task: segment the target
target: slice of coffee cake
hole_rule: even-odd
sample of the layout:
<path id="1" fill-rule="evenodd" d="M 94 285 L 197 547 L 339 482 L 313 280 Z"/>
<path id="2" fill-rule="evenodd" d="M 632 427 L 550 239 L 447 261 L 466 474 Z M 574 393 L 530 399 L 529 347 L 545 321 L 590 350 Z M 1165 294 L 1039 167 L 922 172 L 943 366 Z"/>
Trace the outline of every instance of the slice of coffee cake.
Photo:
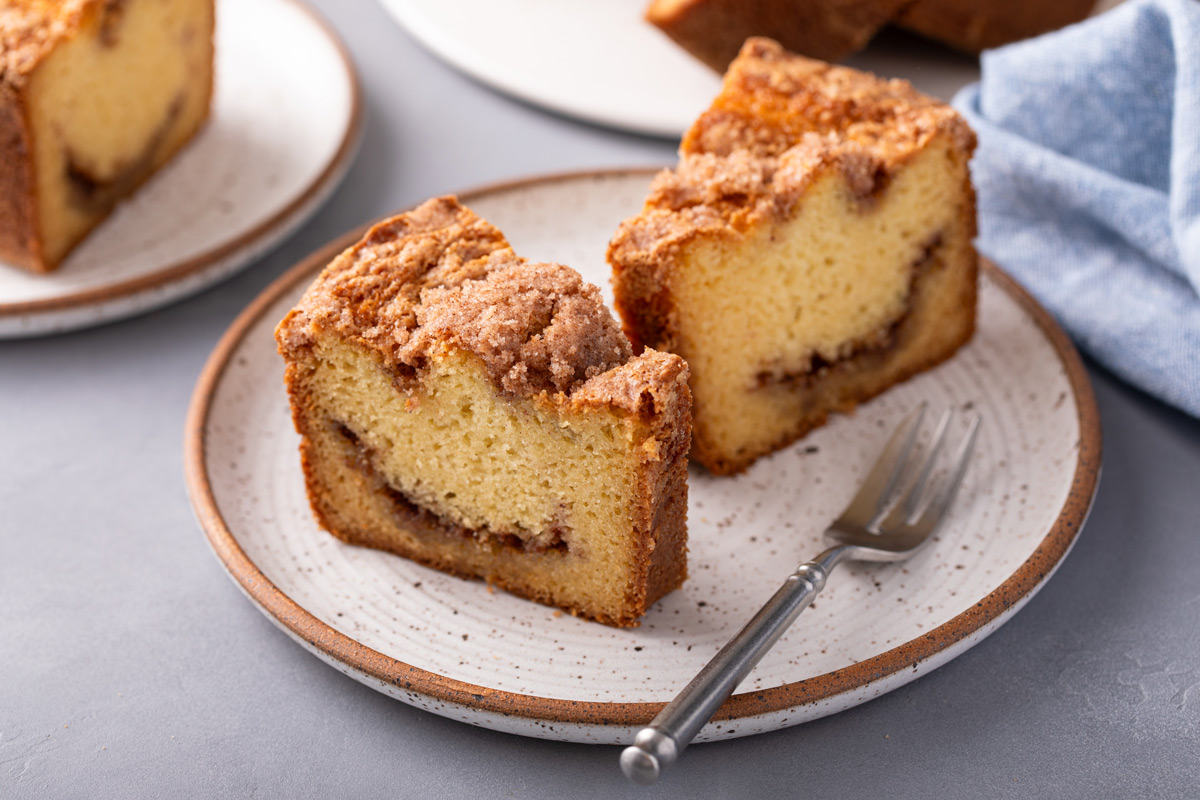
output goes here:
<path id="1" fill-rule="evenodd" d="M 715 473 L 733 473 L 824 423 L 830 412 L 846 410 L 948 357 L 973 335 L 976 299 L 975 204 L 967 166 L 976 140 L 964 121 L 949 107 L 915 91 L 910 85 L 790 54 L 773 41 L 752 38 L 729 69 L 722 93 L 683 138 L 679 166 L 658 176 L 641 213 L 621 224 L 609 247 L 617 306 L 634 345 L 679 353 L 690 365 L 695 421 L 694 456 Z"/>
<path id="2" fill-rule="evenodd" d="M 214 0 L 4 0 L 0 5 L 0 260 L 37 272 L 52 271 L 87 233 L 193 137 L 208 116 L 213 83 Z"/>
<path id="3" fill-rule="evenodd" d="M 499 231 L 448 196 L 380 223 L 327 267 L 277 329 L 311 505 L 321 525 L 344 541 L 384 549 L 461 576 L 481 578 L 517 594 L 613 625 L 635 625 L 650 604 L 682 583 L 686 570 L 686 459 L 691 434 L 687 365 L 675 355 L 648 351 L 636 357 L 595 287 L 565 266 L 529 263 L 515 255 Z"/>

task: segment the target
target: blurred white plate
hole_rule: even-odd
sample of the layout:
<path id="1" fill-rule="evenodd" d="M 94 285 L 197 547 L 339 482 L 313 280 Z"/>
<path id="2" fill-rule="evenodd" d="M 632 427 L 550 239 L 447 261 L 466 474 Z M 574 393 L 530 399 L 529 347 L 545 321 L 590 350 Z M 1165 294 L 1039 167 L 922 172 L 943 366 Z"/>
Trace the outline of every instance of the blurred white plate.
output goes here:
<path id="1" fill-rule="evenodd" d="M 352 163 L 362 125 L 358 78 L 340 42 L 326 25 L 297 0 L 220 0 L 217 10 L 216 77 L 211 118 L 192 143 L 125 202 L 74 251 L 55 272 L 40 276 L 0 263 L 0 338 L 16 338 L 73 330 L 135 315 L 204 289 L 245 266 L 288 235 L 325 201 Z"/>
<path id="2" fill-rule="evenodd" d="M 520 99 L 584 121 L 676 140 L 720 90 L 720 77 L 643 19 L 645 0 L 380 0 L 397 21 L 429 50 L 473 78 Z M 946 100 L 960 87 L 979 78 L 977 61 L 913 37 L 885 34 L 845 63 L 885 76 L 907 78 L 920 90 Z"/>
<path id="3" fill-rule="evenodd" d="M 972 407 L 984 416 L 979 443 L 959 497 L 936 543 L 905 563 L 845 566 L 700 735 L 700 741 L 737 737 L 790 726 L 862 703 L 928 672 L 969 648 L 1011 617 L 1049 578 L 1071 546 L 1091 504 L 1099 468 L 1099 420 L 1084 368 L 1066 336 L 1031 298 L 993 265 L 982 271 L 979 326 L 973 341 L 944 365 L 912 379 L 733 478 L 716 478 L 694 468 L 689 477 L 689 580 L 650 609 L 639 629 L 609 629 L 382 552 L 346 545 L 317 528 L 309 509 L 273 329 L 327 261 L 361 235 L 361 228 L 328 245 L 278 280 L 241 315 L 217 346 L 196 386 L 185 434 L 187 483 L 194 508 L 214 550 L 236 582 L 263 612 L 301 645 L 349 676 L 406 703 L 473 724 L 536 737 L 600 743 L 626 743 L 754 613 L 795 565 L 821 551 L 820 534 L 852 496 L 895 423 L 922 399 L 933 409 Z M 651 171 L 590 173 L 538 179 L 465 194 L 462 199 L 505 232 L 519 255 L 573 265 L 591 282 L 609 287 L 604 247 L 621 219 L 641 208 Z"/>

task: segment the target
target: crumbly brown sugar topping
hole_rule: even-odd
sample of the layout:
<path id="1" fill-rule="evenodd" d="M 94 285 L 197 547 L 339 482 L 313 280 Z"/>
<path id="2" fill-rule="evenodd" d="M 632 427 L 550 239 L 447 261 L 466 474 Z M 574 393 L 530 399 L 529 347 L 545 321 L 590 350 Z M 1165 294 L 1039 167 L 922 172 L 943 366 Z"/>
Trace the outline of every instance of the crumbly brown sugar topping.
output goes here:
<path id="1" fill-rule="evenodd" d="M 500 232 L 452 197 L 442 197 L 374 226 L 358 243 L 340 255 L 327 267 L 280 326 L 277 335 L 283 352 L 308 346 L 318 330 L 329 330 L 379 351 L 389 365 L 402 371 L 419 370 L 434 349 L 449 343 L 480 357 L 496 385 L 513 394 L 531 396 L 542 392 L 572 394 L 589 380 L 631 360 L 631 347 L 603 302 L 599 290 L 583 281 L 576 272 L 559 264 L 531 264 L 516 256 Z"/>
<path id="2" fill-rule="evenodd" d="M 481 357 L 493 380 L 508 392 L 528 396 L 544 391 L 570 394 L 578 385 L 629 360 L 632 349 L 605 306 L 597 288 L 583 282 L 577 272 L 557 264 L 530 264 L 517 259 L 492 259 L 490 271 L 483 278 L 447 287 L 426 288 L 417 311 L 418 326 L 399 356 L 407 363 L 417 363 L 442 342 L 452 343 Z"/>
<path id="3" fill-rule="evenodd" d="M 694 206 L 746 205 L 761 201 L 767 202 L 782 212 L 789 210 L 822 164 L 833 164 L 844 174 L 854 195 L 865 198 L 877 190 L 887 174 L 886 165 L 878 156 L 856 142 L 841 141 L 814 133 L 807 133 L 794 145 L 778 155 L 761 155 L 740 149 L 726 156 L 704 153 L 684 154 L 675 170 L 664 171 L 657 176 L 650 189 L 646 205 L 677 211 Z"/>
<path id="4" fill-rule="evenodd" d="M 0 83 L 17 82 L 35 65 L 57 40 L 79 27 L 83 15 L 94 7 L 102 8 L 113 0 L 1 0 L 0 5 Z"/>
<path id="5" fill-rule="evenodd" d="M 814 178 L 828 167 L 840 171 L 853 195 L 865 204 L 885 187 L 897 167 L 939 135 L 949 135 L 957 148 L 970 152 L 976 143 L 973 133 L 954 109 L 916 91 L 907 81 L 883 80 L 870 74 L 792 54 L 767 38 L 749 39 L 727 73 L 721 94 L 683 137 L 678 166 L 657 175 L 640 216 L 624 221 L 609 245 L 610 260 L 619 265 L 641 263 L 652 267 L 668 260 L 672 251 L 694 236 L 744 230 L 773 215 L 787 215 Z"/>
<path id="6" fill-rule="evenodd" d="M 892 173 L 886 161 L 858 142 L 838 140 L 830 135 L 807 133 L 794 145 L 778 155 L 763 155 L 741 149 L 724 156 L 708 153 L 684 154 L 675 170 L 664 170 L 653 181 L 642 214 L 622 223 L 610 243 L 610 258 L 624 265 L 641 259 L 666 257 L 666 252 L 695 236 L 743 231 L 768 218 L 787 216 L 823 167 L 832 167 L 841 173 L 852 195 L 866 206 L 887 183 Z"/>
<path id="7" fill-rule="evenodd" d="M 883 80 L 871 74 L 789 53 L 771 39 L 750 38 L 726 74 L 721 93 L 690 129 L 681 143 L 681 154 L 704 153 L 727 155 L 739 149 L 762 155 L 777 155 L 800 142 L 808 134 L 836 134 L 841 141 L 857 142 L 887 162 L 904 156 L 939 132 L 950 132 L 966 150 L 974 147 L 974 136 L 966 124 L 952 108 L 915 90 L 906 80 Z"/>

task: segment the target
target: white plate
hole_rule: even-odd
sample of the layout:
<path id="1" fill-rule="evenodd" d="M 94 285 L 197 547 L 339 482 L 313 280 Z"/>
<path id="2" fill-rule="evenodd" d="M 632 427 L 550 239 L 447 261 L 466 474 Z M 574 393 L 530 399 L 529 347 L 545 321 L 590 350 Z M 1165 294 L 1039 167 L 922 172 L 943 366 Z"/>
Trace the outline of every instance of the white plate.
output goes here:
<path id="1" fill-rule="evenodd" d="M 719 92 L 720 76 L 691 56 L 643 18 L 646 0 L 380 0 L 394 18 L 429 50 L 475 79 L 517 98 L 585 121 L 671 139 L 678 138 Z M 978 61 L 912 37 L 885 34 L 844 63 L 885 76 L 909 79 L 920 90 L 947 101 L 957 89 L 979 78 Z"/>
<path id="2" fill-rule="evenodd" d="M 341 44 L 327 26 L 297 0 L 219 0 L 217 11 L 215 83 L 211 118 L 196 139 L 98 227 L 53 273 L 40 276 L 0 263 L 0 339 L 34 336 L 82 328 L 142 313 L 205 288 L 244 267 L 288 235 L 325 201 L 352 163 L 362 125 L 358 79 Z"/>
<path id="3" fill-rule="evenodd" d="M 345 545 L 316 527 L 307 503 L 273 329 L 324 263 L 361 234 L 355 230 L 284 275 L 242 314 L 217 347 L 196 388 L 187 425 L 185 458 L 191 501 L 217 555 L 252 600 L 298 642 L 346 674 L 407 703 L 471 723 L 519 734 L 596 743 L 627 743 L 774 591 L 791 567 L 820 551 L 819 534 L 849 500 L 895 422 L 914 405 L 973 407 L 985 418 L 975 457 L 940 540 L 904 565 L 850 565 L 836 572 L 815 604 L 759 665 L 699 740 L 742 736 L 796 724 L 861 703 L 929 671 L 976 643 L 1014 614 L 1050 576 L 1073 542 L 1094 494 L 1099 458 L 1099 422 L 1086 375 L 1069 341 L 1035 302 L 995 267 L 984 266 L 978 334 L 948 363 L 904 384 L 733 478 L 714 478 L 695 468 L 690 475 L 690 575 L 686 585 L 653 606 L 638 629 L 615 630 L 431 570 L 386 553 Z M 520 255 L 574 265 L 592 282 L 608 287 L 605 245 L 620 219 L 639 209 L 652 173 L 641 171 L 557 176 L 478 191 L 462 198 L 505 232 Z"/>

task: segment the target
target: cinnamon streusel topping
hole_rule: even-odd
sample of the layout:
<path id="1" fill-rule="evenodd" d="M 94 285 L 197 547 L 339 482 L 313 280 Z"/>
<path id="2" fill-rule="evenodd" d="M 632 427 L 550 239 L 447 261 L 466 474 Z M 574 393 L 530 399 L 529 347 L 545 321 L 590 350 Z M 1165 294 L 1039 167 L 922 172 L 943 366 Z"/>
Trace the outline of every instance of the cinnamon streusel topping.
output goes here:
<path id="1" fill-rule="evenodd" d="M 386 365 L 405 375 L 419 371 L 435 349 L 452 345 L 479 357 L 493 382 L 504 392 L 528 397 L 542 393 L 572 395 L 591 380 L 631 360 L 631 347 L 594 286 L 588 284 L 573 270 L 557 264 L 533 264 L 517 256 L 497 229 L 449 196 L 430 200 L 413 210 L 376 224 L 359 242 L 338 256 L 322 273 L 278 328 L 279 347 L 285 352 L 309 346 L 318 330 L 326 330 L 379 351 Z M 627 398 L 632 411 L 640 399 Z"/>
<path id="2" fill-rule="evenodd" d="M 722 92 L 683 137 L 678 166 L 657 175 L 641 214 L 622 223 L 609 245 L 609 263 L 641 273 L 636 280 L 658 284 L 657 273 L 672 261 L 679 247 L 698 236 L 734 236 L 772 217 L 786 217 L 814 179 L 831 168 L 841 172 L 854 196 L 865 210 L 880 191 L 884 190 L 896 169 L 938 135 L 948 134 L 958 147 L 970 152 L 976 143 L 973 132 L 952 108 L 915 90 L 907 81 L 890 80 L 789 53 L 771 39 L 751 38 L 728 70 Z"/>
<path id="3" fill-rule="evenodd" d="M 885 162 L 892 162 L 925 145 L 938 132 L 949 132 L 963 149 L 973 149 L 975 136 L 954 109 L 915 90 L 906 80 L 884 80 L 870 74 L 789 53 L 771 39 L 750 38 L 726 74 L 721 94 L 688 131 L 681 144 L 681 154 L 701 153 L 728 154 L 742 149 L 761 155 L 777 155 L 801 141 L 808 134 L 836 134 L 840 140 L 860 143 Z"/>
<path id="4" fill-rule="evenodd" d="M 123 0 L 4 0 L 0 5 L 0 84 L 20 84 L 28 73 L 59 40 L 79 28 L 87 13 L 119 13 Z"/>

